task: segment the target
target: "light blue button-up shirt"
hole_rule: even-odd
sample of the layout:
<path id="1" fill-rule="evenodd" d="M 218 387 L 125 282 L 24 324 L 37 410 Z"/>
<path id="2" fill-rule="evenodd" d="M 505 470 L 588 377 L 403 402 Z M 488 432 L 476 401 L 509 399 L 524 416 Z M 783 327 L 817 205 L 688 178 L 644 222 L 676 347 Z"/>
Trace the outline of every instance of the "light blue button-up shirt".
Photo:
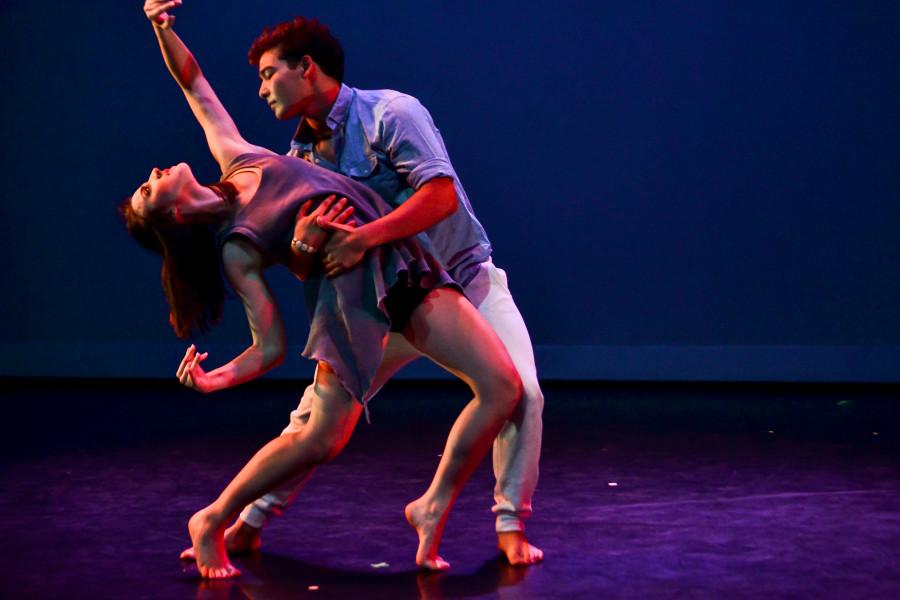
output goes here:
<path id="1" fill-rule="evenodd" d="M 350 177 L 373 189 L 393 206 L 398 206 L 429 180 L 438 177 L 448 177 L 453 180 L 459 203 L 458 211 L 426 231 L 436 255 L 454 279 L 465 287 L 477 273 L 478 265 L 491 257 L 491 245 L 482 226 L 475 216 L 465 192 L 451 164 L 442 138 L 426 108 L 414 97 L 391 90 L 361 90 L 343 85 L 327 119 L 327 124 L 333 133 L 333 145 L 337 164 L 331 163 L 315 152 L 315 140 L 308 125 L 302 119 L 288 153 Z"/>

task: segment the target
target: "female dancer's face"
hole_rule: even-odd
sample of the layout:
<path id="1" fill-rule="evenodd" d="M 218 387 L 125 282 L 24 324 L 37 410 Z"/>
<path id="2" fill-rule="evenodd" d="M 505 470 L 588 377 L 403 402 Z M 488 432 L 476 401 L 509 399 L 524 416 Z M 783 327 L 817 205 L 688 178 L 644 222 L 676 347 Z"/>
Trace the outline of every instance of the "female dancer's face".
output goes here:
<path id="1" fill-rule="evenodd" d="M 189 192 L 193 187 L 198 185 L 187 163 L 180 163 L 166 169 L 154 168 L 151 172 L 148 180 L 139 186 L 131 198 L 132 209 L 140 216 L 146 218 L 153 216 L 161 217 L 177 223 L 181 206 L 190 200 L 191 196 Z"/>

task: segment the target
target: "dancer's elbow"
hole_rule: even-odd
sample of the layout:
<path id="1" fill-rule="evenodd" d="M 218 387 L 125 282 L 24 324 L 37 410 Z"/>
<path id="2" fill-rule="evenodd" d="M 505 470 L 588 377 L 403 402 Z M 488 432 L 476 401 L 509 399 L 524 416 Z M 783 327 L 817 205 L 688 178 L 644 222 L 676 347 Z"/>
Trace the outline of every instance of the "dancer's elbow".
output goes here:
<path id="1" fill-rule="evenodd" d="M 286 353 L 285 344 L 276 342 L 263 345 L 259 350 L 261 355 L 262 369 L 264 371 L 268 371 L 281 365 L 284 361 Z"/>
<path id="2" fill-rule="evenodd" d="M 440 200 L 438 204 L 442 220 L 454 214 L 458 209 L 459 202 L 453 179 L 446 177 L 439 177 L 428 182 L 433 186 L 437 196 Z"/>
<path id="3" fill-rule="evenodd" d="M 281 365 L 284 361 L 285 357 L 285 353 L 284 349 L 279 350 L 281 351 L 273 352 L 268 356 L 266 361 L 267 369 L 272 369 L 277 367 Z"/>

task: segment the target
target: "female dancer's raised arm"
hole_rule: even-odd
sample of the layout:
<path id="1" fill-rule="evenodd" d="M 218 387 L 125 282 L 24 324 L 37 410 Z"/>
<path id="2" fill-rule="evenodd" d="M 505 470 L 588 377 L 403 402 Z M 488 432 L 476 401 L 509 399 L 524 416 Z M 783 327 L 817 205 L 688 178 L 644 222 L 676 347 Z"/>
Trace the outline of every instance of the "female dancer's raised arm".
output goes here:
<path id="1" fill-rule="evenodd" d="M 182 4 L 181 0 L 146 0 L 144 7 L 145 14 L 152 23 L 166 65 L 170 73 L 183 92 L 193 113 L 204 131 L 210 150 L 223 172 L 231 161 L 238 155 L 249 152 L 271 153 L 268 149 L 250 144 L 241 136 L 233 120 L 204 76 L 195 58 L 171 27 L 175 18 L 168 11 Z"/>
<path id="2" fill-rule="evenodd" d="M 333 198 L 344 193 L 363 224 L 388 214 L 392 208 L 374 192 L 356 181 L 294 158 L 277 155 L 245 142 L 189 52 L 172 30 L 167 11 L 178 6 L 181 0 L 148 0 L 144 11 L 153 22 L 164 58 L 206 134 L 210 149 L 223 168 L 224 181 L 202 186 L 184 162 L 167 169 L 156 169 L 121 206 L 127 228 L 142 245 L 163 255 L 162 278 L 170 308 L 170 322 L 180 338 L 209 328 L 221 314 L 225 287 L 219 275 L 222 269 L 244 305 L 252 338 L 249 348 L 226 364 L 207 373 L 199 365 L 206 356 L 190 346 L 177 372 L 182 382 L 207 393 L 255 378 L 281 361 L 285 351 L 284 330 L 274 298 L 262 275 L 266 266 L 285 263 L 299 276 L 310 275 L 306 288 L 311 327 L 303 355 L 319 362 L 306 424 L 299 430 L 292 429 L 262 447 L 211 504 L 194 514 L 188 525 L 193 547 L 183 556 L 194 558 L 202 577 L 222 578 L 238 575 L 225 552 L 225 530 L 247 504 L 337 455 L 345 445 L 369 397 L 385 378 L 379 368 L 390 332 L 400 333 L 411 346 L 468 383 L 474 395 L 454 423 L 433 482 L 424 495 L 406 507 L 405 515 L 419 537 L 416 563 L 437 570 L 448 566 L 436 553 L 446 519 L 461 489 L 522 397 L 522 383 L 502 341 L 464 296 L 423 243 L 409 238 L 365 254 L 364 263 L 333 278 L 294 265 L 298 259 L 314 265 L 327 233 L 314 225 L 319 220 L 348 223 L 351 208 Z"/>

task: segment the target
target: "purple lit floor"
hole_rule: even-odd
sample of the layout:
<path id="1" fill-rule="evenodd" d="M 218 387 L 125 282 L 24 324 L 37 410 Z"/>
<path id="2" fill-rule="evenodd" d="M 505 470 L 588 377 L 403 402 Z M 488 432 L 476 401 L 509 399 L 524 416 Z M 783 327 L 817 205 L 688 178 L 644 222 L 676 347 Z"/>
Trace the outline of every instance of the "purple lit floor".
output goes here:
<path id="1" fill-rule="evenodd" d="M 0 598 L 251 598 L 261 600 L 287 598 L 403 599 L 408 598 L 900 598 L 900 390 L 896 387 L 624 384 L 546 385 L 545 435 L 541 478 L 528 534 L 546 553 L 546 563 L 527 569 L 509 567 L 495 554 L 490 492 L 493 480 L 487 460 L 474 475 L 450 518 L 441 552 L 454 568 L 445 575 L 418 574 L 413 563 L 415 539 L 402 517 L 402 506 L 426 488 L 452 418 L 466 394 L 455 384 L 401 383 L 388 387 L 373 405 L 373 425 L 361 424 L 342 457 L 319 471 L 290 512 L 267 529 L 262 554 L 235 560 L 245 576 L 235 581 L 206 585 L 176 558 L 187 541 L 185 522 L 193 511 L 209 502 L 256 448 L 279 431 L 302 385 L 270 381 L 207 397 L 161 382 L 49 382 L 0 380 L 7 414 L 0 486 L 3 552 Z"/>

